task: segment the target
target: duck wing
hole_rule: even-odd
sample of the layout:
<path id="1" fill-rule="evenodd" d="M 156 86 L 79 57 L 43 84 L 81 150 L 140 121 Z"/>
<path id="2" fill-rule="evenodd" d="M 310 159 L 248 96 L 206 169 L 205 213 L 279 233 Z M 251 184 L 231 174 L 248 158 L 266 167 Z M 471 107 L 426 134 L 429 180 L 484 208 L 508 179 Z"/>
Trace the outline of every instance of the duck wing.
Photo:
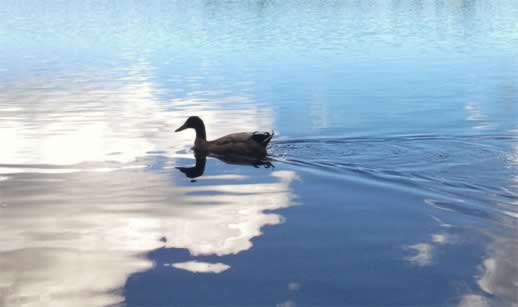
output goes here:
<path id="1" fill-rule="evenodd" d="M 264 147 L 266 147 L 271 140 L 274 135 L 267 132 L 255 132 L 251 133 L 238 133 L 227 135 L 218 139 L 211 141 L 212 143 L 219 146 L 224 145 L 240 143 L 246 143 L 253 142 Z"/>

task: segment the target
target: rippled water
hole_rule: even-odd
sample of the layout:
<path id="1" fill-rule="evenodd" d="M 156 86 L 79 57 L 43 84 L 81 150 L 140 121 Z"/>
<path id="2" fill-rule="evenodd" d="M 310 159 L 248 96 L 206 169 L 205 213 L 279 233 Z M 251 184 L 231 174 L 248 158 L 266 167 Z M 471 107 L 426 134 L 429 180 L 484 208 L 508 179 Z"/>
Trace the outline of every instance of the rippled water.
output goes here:
<path id="1" fill-rule="evenodd" d="M 186 305 L 237 306 L 513 306 L 518 304 L 518 5 L 514 0 L 412 1 L 206 1 L 128 2 L 3 1 L 0 7 L 0 282 L 0 306 L 182 306 Z M 191 150 L 193 132 L 172 133 L 191 114 L 205 119 L 209 139 L 240 131 L 273 130 L 277 133 L 269 149 L 271 164 L 251 165 L 212 158 L 196 160 Z"/>

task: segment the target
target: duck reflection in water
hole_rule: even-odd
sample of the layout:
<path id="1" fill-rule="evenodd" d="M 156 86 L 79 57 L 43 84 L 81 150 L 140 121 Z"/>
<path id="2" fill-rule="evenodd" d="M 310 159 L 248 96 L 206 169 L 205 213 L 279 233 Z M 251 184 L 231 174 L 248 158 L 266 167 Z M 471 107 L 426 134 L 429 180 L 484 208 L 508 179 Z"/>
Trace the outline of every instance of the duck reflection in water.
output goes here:
<path id="1" fill-rule="evenodd" d="M 259 159 L 255 159 L 246 157 L 230 155 L 221 156 L 217 155 L 211 155 L 209 156 L 217 159 L 227 164 L 238 165 L 249 165 L 257 168 L 260 167 L 269 168 L 274 166 L 269 159 L 265 158 Z M 196 182 L 195 178 L 202 176 L 204 172 L 208 153 L 195 150 L 194 152 L 195 160 L 195 165 L 190 167 L 176 167 L 180 172 L 184 173 L 186 177 L 192 179 L 191 182 Z"/>

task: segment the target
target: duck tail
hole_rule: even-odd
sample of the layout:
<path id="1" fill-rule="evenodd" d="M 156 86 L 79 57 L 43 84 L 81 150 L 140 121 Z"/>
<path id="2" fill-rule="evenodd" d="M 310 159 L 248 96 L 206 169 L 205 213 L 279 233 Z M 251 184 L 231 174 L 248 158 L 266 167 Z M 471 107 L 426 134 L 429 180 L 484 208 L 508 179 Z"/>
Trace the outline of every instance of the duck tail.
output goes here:
<path id="1" fill-rule="evenodd" d="M 273 132 L 273 130 L 271 134 L 268 132 L 260 133 L 256 132 L 252 135 L 252 139 L 263 146 L 266 147 L 273 137 L 274 133 Z"/>
<path id="2" fill-rule="evenodd" d="M 273 129 L 271 134 L 267 132 L 265 133 L 267 136 L 263 142 L 262 143 L 265 147 L 267 146 L 273 137 L 274 136 L 274 132 Z"/>

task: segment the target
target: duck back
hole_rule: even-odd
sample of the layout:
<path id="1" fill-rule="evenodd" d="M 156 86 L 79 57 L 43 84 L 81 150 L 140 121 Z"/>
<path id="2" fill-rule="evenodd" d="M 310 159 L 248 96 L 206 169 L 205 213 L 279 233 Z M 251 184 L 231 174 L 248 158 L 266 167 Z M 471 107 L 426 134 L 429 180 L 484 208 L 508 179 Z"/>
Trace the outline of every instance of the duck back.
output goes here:
<path id="1" fill-rule="evenodd" d="M 212 141 L 207 142 L 207 151 L 215 154 L 224 155 L 237 155 L 261 157 L 266 155 L 266 147 L 272 138 L 271 134 L 267 132 L 263 133 L 253 132 L 255 133 L 237 133 L 228 135 Z"/>

